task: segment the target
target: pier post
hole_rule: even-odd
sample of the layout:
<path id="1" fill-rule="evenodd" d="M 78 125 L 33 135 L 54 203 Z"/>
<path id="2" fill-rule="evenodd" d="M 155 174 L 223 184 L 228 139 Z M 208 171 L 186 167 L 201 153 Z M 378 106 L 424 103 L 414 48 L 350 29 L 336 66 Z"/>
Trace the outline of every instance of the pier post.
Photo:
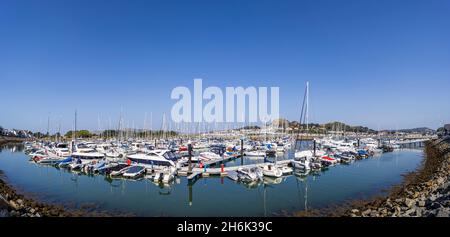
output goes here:
<path id="1" fill-rule="evenodd" d="M 241 140 L 241 145 L 240 149 L 241 147 L 240 151 L 241 161 L 241 165 L 243 165 L 244 154 L 243 147 L 244 143 L 244 139 L 242 137 Z"/>
<path id="2" fill-rule="evenodd" d="M 316 154 L 316 141 L 314 138 L 313 143 L 313 148 L 314 150 L 313 155 L 315 158 Z"/>
<path id="3" fill-rule="evenodd" d="M 188 163 L 189 167 L 188 169 L 188 173 L 192 173 L 192 151 L 193 149 L 192 144 L 189 143 L 188 146 Z"/>

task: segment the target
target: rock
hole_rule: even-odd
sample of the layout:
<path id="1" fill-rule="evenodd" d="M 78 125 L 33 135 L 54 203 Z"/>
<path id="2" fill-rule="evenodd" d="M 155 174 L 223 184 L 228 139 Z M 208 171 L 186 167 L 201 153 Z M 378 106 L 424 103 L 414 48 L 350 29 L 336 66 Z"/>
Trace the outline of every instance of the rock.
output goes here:
<path id="1" fill-rule="evenodd" d="M 18 199 L 16 200 L 17 204 L 22 205 L 23 205 L 23 200 L 22 199 Z"/>
<path id="2" fill-rule="evenodd" d="M 13 209 L 10 213 L 10 215 L 14 217 L 17 216 L 17 212 L 14 210 Z"/>
<path id="3" fill-rule="evenodd" d="M 41 216 L 38 212 L 37 214 L 36 212 L 35 217 L 41 217 Z"/>
<path id="4" fill-rule="evenodd" d="M 416 208 L 415 210 L 416 214 L 415 212 L 416 216 L 420 217 L 424 214 L 423 213 L 424 208 Z"/>
<path id="5" fill-rule="evenodd" d="M 414 209 L 410 209 L 408 210 L 403 214 L 406 216 L 410 216 L 416 213 L 416 210 Z"/>
<path id="6" fill-rule="evenodd" d="M 421 200 L 422 201 L 418 201 L 417 204 L 419 207 L 424 207 L 425 205 L 425 201 Z"/>
<path id="7" fill-rule="evenodd" d="M 430 201 L 434 202 L 437 198 L 438 197 L 434 194 L 432 194 L 429 198 Z"/>
<path id="8" fill-rule="evenodd" d="M 405 205 L 409 208 L 411 208 L 415 203 L 416 202 L 412 199 L 406 198 L 405 201 Z"/>
<path id="9" fill-rule="evenodd" d="M 30 211 L 30 213 L 34 214 L 36 211 L 34 208 L 31 208 Z"/>
<path id="10" fill-rule="evenodd" d="M 21 209 L 20 208 L 18 204 L 12 200 L 10 201 L 9 202 L 10 206 L 14 209 L 17 210 Z"/>
<path id="11" fill-rule="evenodd" d="M 450 210 L 447 208 L 440 208 L 442 209 L 438 209 L 436 216 L 437 217 L 450 217 Z"/>
<path id="12" fill-rule="evenodd" d="M 368 209 L 362 212 L 363 217 L 364 216 L 368 216 L 372 211 L 371 209 Z"/>
<path id="13" fill-rule="evenodd" d="M 440 203 L 436 202 L 433 202 L 429 207 L 429 208 L 434 209 L 440 209 L 442 207 Z"/>
<path id="14" fill-rule="evenodd" d="M 352 213 L 356 214 L 357 213 L 360 211 L 357 209 L 352 209 L 351 212 Z"/>

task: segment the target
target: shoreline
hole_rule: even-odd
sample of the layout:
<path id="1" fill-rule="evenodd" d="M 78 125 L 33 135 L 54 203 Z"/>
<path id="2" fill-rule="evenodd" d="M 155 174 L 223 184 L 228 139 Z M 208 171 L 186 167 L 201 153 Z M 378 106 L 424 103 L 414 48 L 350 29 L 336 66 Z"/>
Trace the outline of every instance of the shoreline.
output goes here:
<path id="1" fill-rule="evenodd" d="M 420 166 L 415 171 L 405 174 L 402 183 L 391 188 L 386 195 L 364 200 L 355 200 L 331 207 L 312 210 L 307 212 L 303 211 L 294 212 L 293 216 L 300 217 L 450 217 L 450 137 L 428 141 L 424 149 L 425 157 Z"/>

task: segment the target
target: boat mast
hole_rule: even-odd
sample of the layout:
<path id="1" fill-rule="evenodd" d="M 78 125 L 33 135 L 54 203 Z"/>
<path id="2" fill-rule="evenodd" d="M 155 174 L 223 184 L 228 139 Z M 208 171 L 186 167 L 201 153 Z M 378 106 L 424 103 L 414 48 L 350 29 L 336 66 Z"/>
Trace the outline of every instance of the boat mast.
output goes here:
<path id="1" fill-rule="evenodd" d="M 74 125 L 74 130 L 73 139 L 75 142 L 77 138 L 76 133 L 77 135 L 77 110 L 75 110 L 75 114 Z"/>
<path id="2" fill-rule="evenodd" d="M 309 81 L 307 81 L 306 84 L 306 112 L 305 117 L 306 127 L 306 131 L 308 135 L 309 129 L 309 116 L 308 118 L 309 110 Z"/>

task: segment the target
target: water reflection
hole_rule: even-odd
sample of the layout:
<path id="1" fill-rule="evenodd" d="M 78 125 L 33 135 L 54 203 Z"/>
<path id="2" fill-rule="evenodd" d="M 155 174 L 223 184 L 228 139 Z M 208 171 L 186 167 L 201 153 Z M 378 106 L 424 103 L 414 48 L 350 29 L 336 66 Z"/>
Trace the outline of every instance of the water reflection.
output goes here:
<path id="1" fill-rule="evenodd" d="M 4 150 L 6 150 L 12 153 L 24 152 L 24 145 L 20 143 L 8 143 L 6 144 L 0 145 L 0 153 L 4 152 Z"/>
<path id="2" fill-rule="evenodd" d="M 308 210 L 315 207 L 345 200 L 361 193 L 368 195 L 378 194 L 379 190 L 383 189 L 401 181 L 401 174 L 415 169 L 421 160 L 422 154 L 408 151 L 400 151 L 392 153 L 387 153 L 375 158 L 362 160 L 348 165 L 339 165 L 320 171 L 301 172 L 297 170 L 290 175 L 277 178 L 264 177 L 261 181 L 247 182 L 236 182 L 226 177 L 217 177 L 201 178 L 197 182 L 189 183 L 185 177 L 178 177 L 170 183 L 153 182 L 150 178 L 145 177 L 139 180 L 117 179 L 106 176 L 92 175 L 71 172 L 66 169 L 49 166 L 42 166 L 30 161 L 26 155 L 15 155 L 24 149 L 2 146 L 3 151 L 0 155 L 0 166 L 10 178 L 13 184 L 24 190 L 36 193 L 42 193 L 41 197 L 51 201 L 80 203 L 85 202 L 95 202 L 101 204 L 102 208 L 130 212 L 144 216 L 164 214 L 171 216 L 269 216 L 278 211 L 287 209 Z M 242 163 L 259 162 L 244 158 L 233 161 L 237 164 Z M 286 157 L 270 158 L 275 162 Z M 191 208 L 195 201 L 201 204 Z M 287 153 L 286 158 L 291 154 Z"/>

